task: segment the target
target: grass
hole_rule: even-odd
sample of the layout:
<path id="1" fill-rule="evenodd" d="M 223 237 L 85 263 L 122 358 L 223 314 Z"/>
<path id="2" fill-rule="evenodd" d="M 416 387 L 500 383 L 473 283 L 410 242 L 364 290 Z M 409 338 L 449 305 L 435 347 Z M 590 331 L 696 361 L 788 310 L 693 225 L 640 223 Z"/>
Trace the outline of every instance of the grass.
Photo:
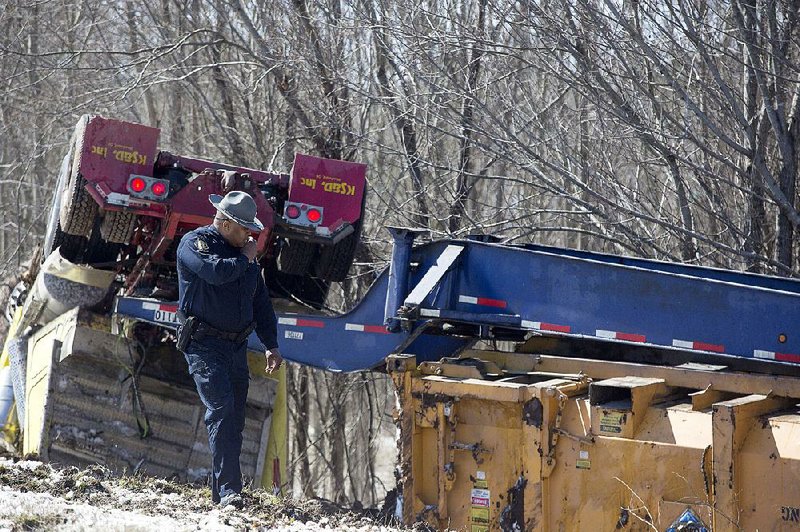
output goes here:
<path id="1" fill-rule="evenodd" d="M 37 515 L 31 514 L 19 514 L 11 519 L 13 525 L 11 530 L 14 532 L 23 532 L 45 530 L 51 530 L 56 529 L 58 524 L 62 522 L 59 516 L 52 514 Z"/>

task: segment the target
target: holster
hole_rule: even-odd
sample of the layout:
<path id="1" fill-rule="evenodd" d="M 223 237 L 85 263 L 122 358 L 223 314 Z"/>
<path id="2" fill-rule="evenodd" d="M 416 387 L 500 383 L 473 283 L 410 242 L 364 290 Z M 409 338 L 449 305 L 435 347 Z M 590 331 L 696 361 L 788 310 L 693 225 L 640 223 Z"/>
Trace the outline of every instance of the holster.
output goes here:
<path id="1" fill-rule="evenodd" d="M 177 329 L 177 337 L 176 346 L 179 351 L 184 352 L 186 349 L 200 322 L 195 316 L 186 317 L 180 310 L 178 316 L 180 323 Z"/>

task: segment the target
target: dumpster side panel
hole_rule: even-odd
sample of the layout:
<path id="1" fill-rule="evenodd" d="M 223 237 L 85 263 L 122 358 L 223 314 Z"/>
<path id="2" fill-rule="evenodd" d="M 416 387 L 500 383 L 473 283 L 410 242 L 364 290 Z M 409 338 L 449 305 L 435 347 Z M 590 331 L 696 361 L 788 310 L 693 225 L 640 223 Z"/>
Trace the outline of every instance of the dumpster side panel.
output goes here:
<path id="1" fill-rule="evenodd" d="M 763 526 L 763 523 L 776 523 L 776 528 L 783 527 L 787 530 L 800 529 L 800 470 L 797 465 L 800 460 L 800 416 L 791 414 L 766 417 L 758 419 L 748 434 L 738 454 L 736 466 L 740 474 L 737 479 L 738 503 L 742 528 L 749 531 Z"/>
<path id="2" fill-rule="evenodd" d="M 739 530 L 789 530 L 800 525 L 800 397 L 749 394 L 747 384 L 762 377 L 721 371 L 714 375 L 716 389 L 702 383 L 689 370 L 666 372 L 654 366 L 655 379 L 644 373 L 631 378 L 623 373 L 631 367 L 620 362 L 618 376 L 613 376 L 614 361 L 604 364 L 602 380 L 574 372 L 575 360 L 564 360 L 564 378 L 557 378 L 558 359 L 550 357 L 547 373 L 530 372 L 501 381 L 446 376 L 448 363 L 421 366 L 425 372 L 404 366 L 401 376 L 394 374 L 399 396 L 413 397 L 413 439 L 403 438 L 410 425 L 401 425 L 401 441 L 414 441 L 400 456 L 409 456 L 415 481 L 406 485 L 405 497 L 414 499 L 414 512 L 403 513 L 407 525 L 422 520 L 437 528 L 482 532 L 489 530 L 577 531 L 590 530 L 667 530 L 681 519 L 716 532 Z M 793 390 L 792 377 L 773 377 L 775 389 Z M 453 373 L 464 374 L 462 365 Z"/>
<path id="3" fill-rule="evenodd" d="M 421 383 L 424 390 L 414 395 L 415 429 L 418 435 L 414 439 L 413 469 L 416 505 L 414 519 L 423 519 L 442 528 L 480 531 L 499 528 L 510 497 L 515 497 L 520 512 L 523 506 L 524 489 L 513 489 L 522 477 L 524 482 L 522 451 L 525 447 L 522 418 L 523 403 L 502 400 L 509 397 L 508 390 L 497 387 L 466 385 L 447 395 L 435 393 Z"/>
<path id="4" fill-rule="evenodd" d="M 47 324 L 31 338 L 28 363 L 27 398 L 31 407 L 26 410 L 24 450 L 64 464 L 82 465 L 100 463 L 116 471 L 137 472 L 192 481 L 205 478 L 210 471 L 211 459 L 204 420 L 204 409 L 189 379 L 163 379 L 145 372 L 132 379 L 131 373 L 136 364 L 133 346 L 122 336 L 110 334 L 108 320 L 76 309 Z M 278 381 L 256 378 L 251 381 L 247 407 L 241 459 L 243 475 L 260 485 L 265 475 L 265 454 L 269 439 L 271 417 Z M 143 355 L 154 358 L 155 372 L 169 375 L 186 370 L 182 355 L 169 349 L 158 354 L 155 347 Z M 271 461 L 269 467 L 279 483 L 281 464 Z M 252 359 L 259 365 L 263 370 L 263 355 Z"/>

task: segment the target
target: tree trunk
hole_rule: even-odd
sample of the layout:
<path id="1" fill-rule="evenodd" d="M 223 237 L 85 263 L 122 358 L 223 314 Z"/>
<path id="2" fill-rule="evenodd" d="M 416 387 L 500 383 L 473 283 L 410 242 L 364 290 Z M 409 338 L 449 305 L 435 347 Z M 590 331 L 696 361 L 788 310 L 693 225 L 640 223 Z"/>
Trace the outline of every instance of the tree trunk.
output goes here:
<path id="1" fill-rule="evenodd" d="M 471 47 L 468 70 L 467 85 L 463 99 L 461 117 L 461 137 L 459 143 L 459 168 L 455 186 L 454 200 L 451 206 L 448 219 L 448 227 L 450 235 L 454 235 L 463 228 L 467 200 L 471 191 L 475 185 L 473 151 L 473 140 L 474 100 L 476 96 L 478 80 L 481 70 L 483 52 L 482 43 L 484 35 L 486 0 L 480 0 L 476 36 Z"/>

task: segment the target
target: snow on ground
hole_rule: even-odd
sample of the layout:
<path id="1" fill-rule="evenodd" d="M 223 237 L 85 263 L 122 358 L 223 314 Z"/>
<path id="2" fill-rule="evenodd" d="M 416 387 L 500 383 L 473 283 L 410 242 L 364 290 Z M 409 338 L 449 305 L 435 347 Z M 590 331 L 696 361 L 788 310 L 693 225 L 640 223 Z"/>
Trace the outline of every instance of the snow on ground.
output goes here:
<path id="1" fill-rule="evenodd" d="M 42 462 L 19 460 L 0 456 L 0 532 L 36 530 L 87 531 L 100 530 L 134 532 L 271 530 L 301 531 L 310 530 L 329 530 L 389 532 L 404 529 L 386 524 L 388 519 L 352 512 L 321 500 L 297 501 L 273 496 L 262 490 L 245 491 L 246 506 L 242 511 L 231 507 L 221 508 L 211 503 L 208 488 L 141 476 L 115 476 L 102 466 L 56 468 Z"/>

